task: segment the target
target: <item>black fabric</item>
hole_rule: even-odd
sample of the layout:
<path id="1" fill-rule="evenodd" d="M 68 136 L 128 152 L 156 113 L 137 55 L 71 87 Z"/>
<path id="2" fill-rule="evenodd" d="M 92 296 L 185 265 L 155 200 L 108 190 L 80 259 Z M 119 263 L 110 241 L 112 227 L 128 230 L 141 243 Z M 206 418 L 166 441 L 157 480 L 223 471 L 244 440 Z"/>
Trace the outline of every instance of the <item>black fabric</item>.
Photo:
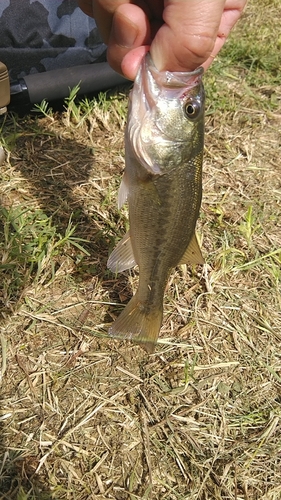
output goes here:
<path id="1" fill-rule="evenodd" d="M 106 47 L 101 40 L 94 20 L 85 15 L 79 8 L 75 0 L 0 0 L 0 61 L 4 62 L 8 68 L 11 79 L 16 79 L 25 75 L 60 68 L 86 64 L 104 60 L 102 56 L 105 52 Z"/>

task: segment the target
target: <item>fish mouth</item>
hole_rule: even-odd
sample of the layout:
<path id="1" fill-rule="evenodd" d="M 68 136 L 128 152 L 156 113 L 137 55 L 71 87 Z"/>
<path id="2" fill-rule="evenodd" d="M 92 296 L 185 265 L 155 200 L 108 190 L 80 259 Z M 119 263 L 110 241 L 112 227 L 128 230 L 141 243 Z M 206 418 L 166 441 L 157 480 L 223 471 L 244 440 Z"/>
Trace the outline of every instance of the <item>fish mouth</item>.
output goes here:
<path id="1" fill-rule="evenodd" d="M 140 107 L 142 117 L 147 112 L 153 109 L 161 99 L 175 102 L 188 94 L 195 96 L 200 100 L 204 93 L 203 89 L 202 78 L 204 71 L 204 67 L 199 67 L 191 72 L 181 72 L 159 71 L 155 66 L 149 52 L 145 56 L 144 64 L 141 67 L 139 84 L 142 89 L 142 95 Z"/>
<path id="2" fill-rule="evenodd" d="M 181 72 L 159 71 L 155 66 L 149 52 L 148 51 L 139 69 L 131 95 L 129 113 L 130 120 L 127 128 L 129 137 L 138 156 L 144 155 L 144 145 L 151 143 L 151 140 L 155 144 L 160 143 L 168 147 L 176 143 L 186 143 L 187 131 L 191 133 L 194 128 L 194 124 L 197 120 L 186 120 L 184 104 L 189 97 L 203 109 L 204 97 L 202 78 L 204 70 L 201 66 L 191 72 Z M 167 121 L 164 117 L 174 117 L 176 128 L 170 126 L 166 127 Z M 176 120 L 177 114 L 184 119 L 185 126 L 183 131 L 181 131 L 181 119 L 177 125 Z"/>
<path id="3" fill-rule="evenodd" d="M 204 93 L 202 80 L 202 76 L 204 72 L 204 67 L 199 67 L 191 72 L 181 72 L 159 71 L 155 66 L 149 52 L 145 56 L 144 62 L 141 67 L 139 84 L 141 89 L 141 97 L 138 111 L 140 121 L 145 122 L 145 117 L 150 116 L 149 120 L 153 120 L 155 133 L 157 129 L 161 136 L 161 140 L 168 143 L 175 142 L 181 143 L 186 141 L 186 137 L 175 136 L 168 133 L 166 129 L 163 129 L 159 120 L 155 118 L 153 119 L 155 109 L 161 107 L 161 102 L 170 102 L 171 106 L 178 107 L 180 102 L 183 102 L 187 95 L 192 96 L 193 100 L 199 103 L 204 100 Z"/>
<path id="4" fill-rule="evenodd" d="M 197 68 L 191 72 L 180 72 L 160 71 L 156 68 L 149 52 L 145 55 L 146 59 L 146 71 L 151 74 L 155 82 L 159 87 L 172 88 L 181 88 L 188 89 L 189 87 L 193 87 L 200 81 L 202 76 L 204 72 L 204 68 L 201 66 Z"/>

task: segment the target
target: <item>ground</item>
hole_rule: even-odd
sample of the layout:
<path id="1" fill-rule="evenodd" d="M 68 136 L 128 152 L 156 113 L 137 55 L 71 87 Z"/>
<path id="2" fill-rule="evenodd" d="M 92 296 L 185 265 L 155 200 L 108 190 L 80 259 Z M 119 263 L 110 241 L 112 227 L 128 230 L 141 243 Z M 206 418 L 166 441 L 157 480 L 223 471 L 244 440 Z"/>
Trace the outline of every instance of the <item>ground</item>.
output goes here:
<path id="1" fill-rule="evenodd" d="M 0 318 L 0 500 L 168 499 L 173 500 L 276 500 L 281 498 L 281 289 L 281 176 L 280 153 L 281 103 L 280 57 L 281 52 L 279 0 L 256 0 L 251 2 L 223 51 L 205 77 L 206 97 L 206 129 L 203 202 L 197 229 L 206 262 L 205 266 L 179 267 L 172 273 L 164 303 L 164 320 L 155 354 L 148 355 L 137 346 L 108 339 L 106 330 L 137 288 L 138 269 L 115 276 L 106 267 L 107 256 L 128 227 L 126 208 L 120 212 L 116 207 L 117 192 L 124 166 L 124 132 L 129 89 L 121 89 L 95 99 L 77 101 L 73 95 L 66 101 L 64 112 L 56 112 L 42 104 L 39 112 L 20 117 L 12 113 L 1 120 L 1 137 L 7 158 L 1 168 L 0 206 Z"/>

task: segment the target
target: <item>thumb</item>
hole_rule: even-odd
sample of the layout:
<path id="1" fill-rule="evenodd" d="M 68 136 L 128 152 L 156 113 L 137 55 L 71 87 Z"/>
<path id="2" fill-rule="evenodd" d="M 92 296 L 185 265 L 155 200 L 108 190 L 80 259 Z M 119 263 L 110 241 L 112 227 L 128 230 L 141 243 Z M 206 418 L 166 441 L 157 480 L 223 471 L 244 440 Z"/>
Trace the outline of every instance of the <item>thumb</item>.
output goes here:
<path id="1" fill-rule="evenodd" d="M 150 50 L 154 63 L 159 70 L 180 71 L 192 71 L 206 61 L 212 53 L 215 44 L 220 23 L 226 0 L 167 0 L 163 13 L 163 19 L 164 23 L 157 32 L 152 42 Z"/>

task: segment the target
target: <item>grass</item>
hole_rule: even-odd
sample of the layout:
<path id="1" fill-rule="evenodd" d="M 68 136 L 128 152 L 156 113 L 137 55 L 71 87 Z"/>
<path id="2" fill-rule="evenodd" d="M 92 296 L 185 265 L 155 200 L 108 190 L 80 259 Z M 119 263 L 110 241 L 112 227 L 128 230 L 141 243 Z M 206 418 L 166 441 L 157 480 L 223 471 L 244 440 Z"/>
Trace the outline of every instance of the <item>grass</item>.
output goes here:
<path id="1" fill-rule="evenodd" d="M 127 227 L 127 213 L 116 209 L 117 192 L 124 166 L 123 142 L 128 92 L 124 90 L 79 102 L 74 88 L 60 114 L 43 102 L 37 112 L 21 118 L 12 114 L 2 119 L 1 140 L 6 152 L 6 162 L 1 166 L 0 205 L 0 500 L 166 499 L 175 500 L 279 500 L 281 495 L 281 397 L 281 369 L 280 346 L 281 333 L 280 140 L 280 57 L 279 0 L 256 0 L 249 4 L 244 16 L 219 57 L 205 76 L 207 100 L 203 204 L 197 227 L 207 264 L 203 267 L 178 267 L 172 275 L 165 298 L 163 327 L 155 354 L 149 356 L 137 346 L 107 339 L 107 328 L 136 289 L 138 279 L 137 270 L 115 276 L 106 269 L 107 256 Z"/>

